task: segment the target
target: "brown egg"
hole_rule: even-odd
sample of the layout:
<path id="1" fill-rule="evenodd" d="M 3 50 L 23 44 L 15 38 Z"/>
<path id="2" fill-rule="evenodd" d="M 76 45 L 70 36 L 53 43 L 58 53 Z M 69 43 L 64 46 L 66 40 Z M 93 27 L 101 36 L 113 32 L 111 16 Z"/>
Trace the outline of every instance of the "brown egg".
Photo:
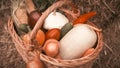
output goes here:
<path id="1" fill-rule="evenodd" d="M 51 57 L 54 57 L 58 55 L 59 51 L 59 47 L 60 43 L 56 40 L 54 39 L 50 39 L 46 41 L 43 47 L 43 52 L 44 50 L 45 54 Z"/>
<path id="2" fill-rule="evenodd" d="M 54 39 L 59 40 L 60 38 L 60 29 L 56 28 L 55 28 L 48 30 L 46 33 L 46 40 L 50 39 Z"/>

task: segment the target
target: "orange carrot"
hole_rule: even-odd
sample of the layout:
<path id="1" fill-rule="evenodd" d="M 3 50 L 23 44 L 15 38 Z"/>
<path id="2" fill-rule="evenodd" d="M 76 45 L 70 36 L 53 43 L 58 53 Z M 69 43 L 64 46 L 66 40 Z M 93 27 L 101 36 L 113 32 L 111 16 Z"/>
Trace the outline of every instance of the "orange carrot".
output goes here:
<path id="1" fill-rule="evenodd" d="M 96 15 L 96 12 L 91 12 L 84 14 L 80 16 L 78 16 L 80 17 L 76 19 L 73 23 L 73 25 L 81 23 L 81 24 L 86 22 L 87 20 Z"/>

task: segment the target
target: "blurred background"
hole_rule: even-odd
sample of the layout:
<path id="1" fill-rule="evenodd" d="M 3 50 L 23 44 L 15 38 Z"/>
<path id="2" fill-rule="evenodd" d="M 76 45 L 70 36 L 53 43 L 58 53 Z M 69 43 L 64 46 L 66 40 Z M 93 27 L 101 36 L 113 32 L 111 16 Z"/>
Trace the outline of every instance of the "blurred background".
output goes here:
<path id="1" fill-rule="evenodd" d="M 100 28 L 102 29 L 103 37 L 103 41 L 104 46 L 102 51 L 95 62 L 93 66 L 93 68 L 120 68 L 120 0 L 73 0 L 74 4 L 80 9 L 80 14 L 83 14 L 92 11 L 96 11 L 97 13 L 98 14 L 89 20 L 91 21 L 95 24 Z M 12 41 L 10 36 L 6 29 L 7 21 L 11 14 L 11 4 L 13 0 L 0 0 L 0 68 L 25 68 L 25 63 L 22 59 L 20 55 L 18 53 L 15 47 L 13 42 Z M 41 1 L 41 2 L 46 8 L 50 6 L 55 0 L 33 0 L 36 1 Z M 44 11 L 44 10 L 45 9 L 41 10 Z"/>

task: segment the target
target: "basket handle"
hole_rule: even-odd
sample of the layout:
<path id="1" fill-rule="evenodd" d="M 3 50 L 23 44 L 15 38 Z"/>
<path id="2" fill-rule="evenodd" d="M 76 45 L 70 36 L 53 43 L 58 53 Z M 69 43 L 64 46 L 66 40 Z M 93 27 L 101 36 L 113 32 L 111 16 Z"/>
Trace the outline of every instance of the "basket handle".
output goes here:
<path id="1" fill-rule="evenodd" d="M 30 35 L 30 40 L 33 40 L 35 38 L 36 34 L 39 29 L 40 27 L 41 29 L 41 27 L 43 23 L 43 22 L 48 15 L 54 10 L 60 7 L 65 4 L 68 4 L 72 1 L 68 0 L 59 0 L 59 1 L 55 3 L 46 10 L 38 20 L 35 26 L 31 32 Z"/>

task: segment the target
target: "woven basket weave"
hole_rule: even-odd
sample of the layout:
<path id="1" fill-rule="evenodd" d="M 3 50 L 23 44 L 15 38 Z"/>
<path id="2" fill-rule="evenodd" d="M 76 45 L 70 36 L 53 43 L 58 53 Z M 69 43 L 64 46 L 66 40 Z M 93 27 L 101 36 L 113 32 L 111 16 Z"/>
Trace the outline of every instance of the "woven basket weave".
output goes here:
<path id="1" fill-rule="evenodd" d="M 98 56 L 100 52 L 101 51 L 103 46 L 102 41 L 102 33 L 100 31 L 96 31 L 98 38 L 96 47 L 94 52 L 87 56 L 81 58 L 70 60 L 60 60 L 52 58 L 41 53 L 40 56 L 40 60 L 44 62 L 46 67 L 49 68 L 91 68 L 92 66 L 92 65 Z M 11 36 L 13 41 L 15 44 L 15 46 L 17 50 L 22 57 L 25 62 L 27 63 L 29 61 L 30 55 L 29 55 L 25 45 L 23 42 L 23 41 L 18 35 L 15 30 L 14 26 L 13 21 L 12 19 L 9 19 L 8 24 L 8 30 Z M 62 1 L 59 1 L 55 3 L 47 9 L 39 19 L 37 23 L 33 29 L 30 34 L 30 39 L 33 39 L 36 33 L 39 29 L 40 26 L 42 26 L 42 23 L 48 15 L 49 13 L 57 9 L 63 5 L 68 3 L 68 1 L 66 0 Z M 92 23 L 87 23 L 90 25 L 96 28 L 98 27 L 96 26 Z M 28 44 L 31 45 L 33 44 Z"/>

